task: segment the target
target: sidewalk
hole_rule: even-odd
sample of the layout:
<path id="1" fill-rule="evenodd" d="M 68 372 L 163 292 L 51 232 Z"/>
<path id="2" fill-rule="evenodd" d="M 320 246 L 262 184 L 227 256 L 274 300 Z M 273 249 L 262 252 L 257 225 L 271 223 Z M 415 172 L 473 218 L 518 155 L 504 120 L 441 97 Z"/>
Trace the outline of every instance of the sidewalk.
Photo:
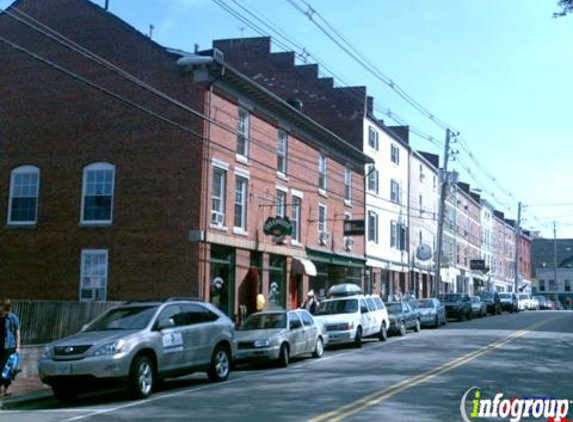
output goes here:
<path id="1" fill-rule="evenodd" d="M 41 400 L 50 397 L 52 393 L 50 388 L 35 377 L 22 378 L 18 377 L 10 387 L 8 391 L 11 394 L 8 396 L 0 397 L 0 409 L 28 401 Z"/>

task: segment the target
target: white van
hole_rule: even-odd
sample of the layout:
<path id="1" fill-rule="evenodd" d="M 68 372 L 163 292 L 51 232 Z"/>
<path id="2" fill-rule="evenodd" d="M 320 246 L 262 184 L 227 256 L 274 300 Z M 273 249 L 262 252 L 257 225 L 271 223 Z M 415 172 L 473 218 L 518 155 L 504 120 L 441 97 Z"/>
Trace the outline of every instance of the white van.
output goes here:
<path id="1" fill-rule="evenodd" d="M 362 339 L 366 337 L 377 337 L 382 341 L 386 340 L 389 323 L 388 313 L 380 297 L 375 295 L 355 295 L 351 296 L 341 297 L 324 300 L 315 311 L 314 318 L 323 325 L 323 331 L 328 337 L 328 344 L 354 343 L 356 347 L 362 347 Z"/>

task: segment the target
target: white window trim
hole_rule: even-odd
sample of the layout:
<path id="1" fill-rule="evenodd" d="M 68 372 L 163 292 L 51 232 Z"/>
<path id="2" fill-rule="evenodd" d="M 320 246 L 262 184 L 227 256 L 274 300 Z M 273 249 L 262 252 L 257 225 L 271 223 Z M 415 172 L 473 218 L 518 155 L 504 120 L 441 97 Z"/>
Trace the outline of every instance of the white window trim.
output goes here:
<path id="1" fill-rule="evenodd" d="M 113 224 L 115 197 L 115 183 L 116 169 L 115 165 L 105 162 L 96 162 L 83 167 L 82 176 L 82 186 L 80 224 L 88 226 L 109 226 Z M 86 173 L 91 170 L 113 170 L 112 179 L 111 204 L 110 220 L 84 220 L 84 202 L 86 191 L 86 181 L 87 183 Z"/>
<path id="2" fill-rule="evenodd" d="M 276 185 L 276 190 L 281 191 L 287 194 L 288 196 L 289 189 L 288 187 L 280 185 Z"/>
<path id="3" fill-rule="evenodd" d="M 236 161 L 241 163 L 244 164 L 249 164 L 249 159 L 248 157 L 238 153 L 235 154 Z"/>
<path id="4" fill-rule="evenodd" d="M 7 218 L 7 224 L 13 226 L 27 226 L 36 225 L 38 219 L 39 197 L 39 192 L 41 180 L 41 172 L 39 168 L 35 166 L 31 165 L 24 165 L 15 168 L 11 170 L 10 176 L 9 197 L 8 211 Z M 14 194 L 14 176 L 21 173 L 33 173 L 31 172 L 37 173 L 38 181 L 36 188 L 36 206 L 34 220 L 32 221 L 11 221 L 12 211 L 13 196 Z"/>
<path id="5" fill-rule="evenodd" d="M 235 175 L 246 179 L 250 180 L 250 173 L 248 170 L 237 167 L 236 167 L 234 171 L 235 171 Z"/>
<path id="6" fill-rule="evenodd" d="M 352 168 L 346 164 L 344 172 L 345 179 L 344 182 L 345 196 L 344 201 L 346 206 L 352 205 L 353 193 L 353 185 Z M 346 177 L 347 173 L 349 176 L 349 185 L 350 198 L 346 199 L 346 192 L 347 182 Z"/>
<path id="7" fill-rule="evenodd" d="M 223 214 L 223 221 L 227 218 L 226 208 L 227 192 L 228 174 L 229 175 L 228 169 L 217 165 L 213 165 L 212 174 L 213 175 L 212 186 L 209 193 L 209 204 L 210 202 L 209 210 L 210 208 L 209 214 L 210 228 L 226 231 L 227 227 L 223 224 L 217 224 L 212 222 L 212 216 L 214 211 L 219 212 L 213 209 L 212 205 L 213 199 L 213 192 L 212 188 L 215 183 L 214 172 L 215 168 L 221 170 L 225 172 L 224 181 L 223 193 L 221 198 L 222 210 L 221 214 Z"/>
<path id="8" fill-rule="evenodd" d="M 246 162 L 242 160 L 246 160 L 248 163 L 248 158 L 250 154 L 250 139 L 251 117 L 251 110 L 250 110 L 243 106 L 240 106 L 237 114 L 238 118 L 237 122 L 239 123 L 240 119 L 241 113 L 246 113 L 246 134 L 239 134 L 239 129 L 237 126 L 237 143 L 239 136 L 245 136 L 245 150 L 246 154 L 243 154 L 237 151 L 236 156 L 237 161 Z"/>
<path id="9" fill-rule="evenodd" d="M 368 216 L 367 214 L 368 220 L 368 224 L 366 236 L 369 243 L 370 244 L 379 244 L 379 216 L 377 212 L 373 211 L 368 211 Z M 372 215 L 375 221 L 376 225 L 374 229 L 374 240 L 370 239 L 369 233 L 371 227 L 370 222 L 370 216 Z"/>
<path id="10" fill-rule="evenodd" d="M 241 219 L 243 220 L 244 226 L 238 226 L 234 225 L 235 221 L 232 222 L 234 226 L 233 229 L 233 233 L 241 235 L 248 235 L 247 229 L 247 221 L 248 213 L 247 215 L 248 203 L 249 179 L 244 177 L 239 174 L 235 181 L 235 186 L 234 199 L 236 199 L 236 189 L 237 179 L 239 178 L 243 179 L 246 185 L 243 194 L 242 213 Z M 233 207 L 233 211 L 235 211 L 236 202 L 234 200 Z M 236 216 L 234 214 L 234 220 L 235 220 Z"/>
<path id="11" fill-rule="evenodd" d="M 292 196 L 293 197 L 292 202 L 292 206 L 291 210 L 294 209 L 294 198 L 298 199 L 300 201 L 299 208 L 299 214 L 298 218 L 297 223 L 300 239 L 299 240 L 293 239 L 291 236 L 291 245 L 300 246 L 302 246 L 302 210 L 302 201 L 303 199 L 302 192 L 291 190 Z M 292 219 L 292 213 L 290 218 Z"/>
<path id="12" fill-rule="evenodd" d="M 317 213 L 318 211 L 317 220 L 317 231 L 319 234 L 324 231 L 324 232 L 328 232 L 328 210 L 327 205 L 320 203 L 318 204 Z M 324 215 L 325 218 L 324 223 L 324 230 L 320 230 L 320 210 L 321 206 L 325 210 Z"/>
<path id="13" fill-rule="evenodd" d="M 226 171 L 228 171 L 230 166 L 229 165 L 229 164 L 225 162 L 215 158 L 212 158 L 211 160 L 211 164 L 215 167 L 217 167 Z"/>
<path id="14" fill-rule="evenodd" d="M 82 299 L 81 295 L 81 291 L 83 286 L 84 273 L 85 261 L 85 255 L 90 254 L 94 254 L 105 253 L 106 260 L 105 287 L 105 296 L 104 301 L 107 300 L 107 296 L 109 280 L 109 249 L 81 249 L 80 276 L 80 281 L 78 293 L 80 302 L 90 302 L 91 300 Z"/>
<path id="15" fill-rule="evenodd" d="M 291 188 L 291 195 L 294 196 L 295 196 L 302 200 L 304 197 L 304 192 L 294 189 Z"/>

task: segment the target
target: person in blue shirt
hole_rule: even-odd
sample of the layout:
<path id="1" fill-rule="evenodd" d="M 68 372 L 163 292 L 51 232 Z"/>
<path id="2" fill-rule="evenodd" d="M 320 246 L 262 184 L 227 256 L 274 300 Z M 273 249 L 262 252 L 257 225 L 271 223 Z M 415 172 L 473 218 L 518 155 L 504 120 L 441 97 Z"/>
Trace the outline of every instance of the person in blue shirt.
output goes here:
<path id="1" fill-rule="evenodd" d="M 11 311 L 11 301 L 7 298 L 2 298 L 0 301 L 0 373 L 1 373 L 11 355 L 19 352 L 20 346 L 20 325 L 18 317 L 13 313 Z M 11 379 L 0 378 L 0 396 L 8 395 L 8 388 L 11 383 Z"/>

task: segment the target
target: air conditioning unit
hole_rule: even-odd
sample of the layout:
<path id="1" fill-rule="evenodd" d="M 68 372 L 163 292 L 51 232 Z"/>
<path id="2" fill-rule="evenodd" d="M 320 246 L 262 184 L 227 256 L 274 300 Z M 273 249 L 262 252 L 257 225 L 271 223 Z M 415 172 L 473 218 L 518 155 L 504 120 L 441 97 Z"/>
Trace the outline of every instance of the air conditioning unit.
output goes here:
<path id="1" fill-rule="evenodd" d="M 348 238 L 345 238 L 344 246 L 345 250 L 349 251 L 353 249 L 352 248 L 354 244 L 354 239 L 350 237 L 346 237 Z"/>
<path id="2" fill-rule="evenodd" d="M 211 223 L 213 224 L 222 226 L 224 222 L 224 214 L 220 212 L 216 211 L 212 211 L 211 218 Z"/>
<path id="3" fill-rule="evenodd" d="M 323 231 L 319 233 L 319 244 L 324 245 L 326 245 L 328 242 L 330 238 L 330 233 L 325 231 Z"/>

